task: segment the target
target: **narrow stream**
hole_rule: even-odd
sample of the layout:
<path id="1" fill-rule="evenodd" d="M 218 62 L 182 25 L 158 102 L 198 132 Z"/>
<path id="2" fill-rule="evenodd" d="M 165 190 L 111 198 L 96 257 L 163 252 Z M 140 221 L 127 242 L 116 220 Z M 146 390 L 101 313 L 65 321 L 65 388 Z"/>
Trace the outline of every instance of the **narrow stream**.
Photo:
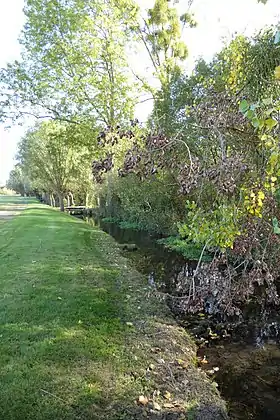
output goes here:
<path id="1" fill-rule="evenodd" d="M 177 321 L 191 332 L 199 347 L 198 354 L 199 366 L 209 374 L 218 385 L 221 393 L 228 403 L 230 418 L 234 420 L 280 420 L 280 315 L 269 313 L 263 309 L 253 310 L 249 308 L 242 322 L 231 324 L 218 322 L 210 316 L 187 315 L 182 313 L 174 313 Z M 92 218 L 86 218 L 87 222 L 100 228 L 108 233 L 120 244 L 135 244 L 138 248 L 133 251 L 122 251 L 128 259 L 132 261 L 137 270 L 147 276 L 147 282 L 152 279 L 160 290 L 170 292 L 175 291 L 182 277 L 191 272 L 196 266 L 196 261 L 188 261 L 182 256 L 167 250 L 156 242 L 157 237 L 145 232 L 121 228 L 115 224 L 96 221 Z"/>

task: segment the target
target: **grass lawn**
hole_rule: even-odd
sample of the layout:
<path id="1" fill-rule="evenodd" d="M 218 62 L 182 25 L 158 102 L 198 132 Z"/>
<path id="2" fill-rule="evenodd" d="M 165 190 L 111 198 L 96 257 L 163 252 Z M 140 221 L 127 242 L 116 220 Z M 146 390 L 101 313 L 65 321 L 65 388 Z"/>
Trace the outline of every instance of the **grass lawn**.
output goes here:
<path id="1" fill-rule="evenodd" d="M 0 385 L 0 419 L 7 420 L 117 419 L 146 418 L 147 413 L 129 414 L 134 411 L 122 411 L 125 406 L 135 406 L 134 399 L 144 393 L 151 395 L 157 386 L 153 371 L 149 373 L 149 365 L 155 356 L 151 350 L 154 344 L 154 329 L 142 331 L 149 317 L 156 318 L 155 306 L 149 313 L 150 304 L 144 296 L 143 279 L 131 269 L 126 267 L 126 260 L 122 258 L 114 241 L 102 231 L 88 226 L 84 222 L 28 199 L 0 197 L 0 208 L 24 205 L 28 207 L 17 216 L 0 224 Z M 157 329 L 160 335 L 155 339 L 158 346 L 163 335 L 159 322 Z M 187 340 L 180 331 L 176 340 Z M 189 356 L 194 357 L 193 348 Z"/>
<path id="2" fill-rule="evenodd" d="M 43 206 L 24 210 L 21 215 L 1 225 L 0 242 L 1 276 L 0 335 L 0 361 L 1 377 L 0 400 L 0 417 L 4 419 L 65 419 L 93 417 L 94 404 L 105 407 L 111 394 L 115 393 L 116 383 L 112 383 L 112 376 L 116 379 L 118 370 L 123 370 L 123 354 L 125 330 L 129 328 L 119 319 L 122 310 L 117 281 L 120 271 L 114 260 L 110 258 L 104 242 L 104 233 L 90 229 L 86 224 L 59 212 Z M 4 205 L 26 203 L 26 199 L 15 198 L 14 203 L 10 198 L 0 199 Z"/>

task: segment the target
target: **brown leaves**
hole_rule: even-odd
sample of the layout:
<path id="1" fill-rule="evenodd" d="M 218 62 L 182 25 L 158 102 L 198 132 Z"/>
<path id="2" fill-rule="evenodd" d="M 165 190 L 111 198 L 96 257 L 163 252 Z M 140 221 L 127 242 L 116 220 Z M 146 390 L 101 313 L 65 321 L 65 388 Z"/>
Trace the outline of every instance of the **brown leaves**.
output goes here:
<path id="1" fill-rule="evenodd" d="M 145 406 L 146 407 L 157 411 L 161 411 L 161 406 L 157 402 L 152 399 L 150 399 L 147 397 L 143 395 L 140 395 L 138 399 L 137 404 L 141 406 Z"/>
<path id="2" fill-rule="evenodd" d="M 225 92 L 218 92 L 211 88 L 208 91 L 208 96 L 205 96 L 201 102 L 196 105 L 192 112 L 192 116 L 196 119 L 199 124 L 206 128 L 220 128 L 228 128 L 229 130 L 233 127 L 241 127 L 245 125 L 245 120 L 242 114 L 238 110 L 238 97 L 234 97 L 229 95 Z"/>

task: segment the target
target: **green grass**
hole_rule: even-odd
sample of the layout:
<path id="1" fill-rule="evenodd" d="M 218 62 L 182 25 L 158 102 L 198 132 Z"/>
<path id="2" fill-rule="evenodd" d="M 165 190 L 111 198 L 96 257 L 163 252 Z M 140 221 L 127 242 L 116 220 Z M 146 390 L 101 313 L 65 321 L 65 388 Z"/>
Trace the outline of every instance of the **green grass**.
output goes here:
<path id="1" fill-rule="evenodd" d="M 18 205 L 23 206 L 21 205 L 30 204 L 28 205 L 38 203 L 38 201 L 34 198 L 24 197 L 16 196 L 4 195 L 0 195 L 0 209 L 7 206 L 12 206 L 14 207 Z"/>
<path id="2" fill-rule="evenodd" d="M 121 372 L 127 362 L 123 355 L 124 349 L 125 332 L 128 328 L 120 317 L 126 315 L 117 285 L 121 272 L 112 253 L 110 258 L 103 232 L 90 228 L 82 222 L 44 206 L 39 206 L 26 210 L 13 220 L 0 225 L 1 291 L 0 320 L 0 370 L 1 374 L 0 403 L 0 419 L 62 419 L 95 418 L 92 412 L 93 403 L 105 408 L 108 394 L 116 392 L 116 373 Z M 32 200 L 15 198 L 15 204 Z M 6 206 L 12 202 L 1 197 L 1 202 Z M 110 382 L 113 375 L 115 382 Z"/>
<path id="3" fill-rule="evenodd" d="M 195 407 L 209 401 L 224 407 L 217 392 L 194 367 L 195 347 L 189 336 L 171 320 L 165 305 L 154 296 L 150 296 L 146 280 L 128 266 L 127 260 L 122 257 L 114 240 L 98 229 L 91 227 L 82 221 L 38 203 L 32 199 L 0 197 L 0 208 L 24 204 L 29 207 L 13 219 L 0 224 L 0 253 L 1 269 L 0 274 L 0 420 L 119 420 L 142 419 L 142 408 L 134 404 L 139 395 L 152 396 L 156 389 L 170 390 L 178 407 L 180 400 L 182 413 L 195 402 Z M 187 387 L 180 385 L 182 373 L 175 362 L 179 358 L 189 361 L 189 369 L 183 376 L 188 383 Z M 161 349 L 158 354 L 150 350 L 156 347 Z M 151 363 L 155 366 L 150 372 L 149 367 Z"/>

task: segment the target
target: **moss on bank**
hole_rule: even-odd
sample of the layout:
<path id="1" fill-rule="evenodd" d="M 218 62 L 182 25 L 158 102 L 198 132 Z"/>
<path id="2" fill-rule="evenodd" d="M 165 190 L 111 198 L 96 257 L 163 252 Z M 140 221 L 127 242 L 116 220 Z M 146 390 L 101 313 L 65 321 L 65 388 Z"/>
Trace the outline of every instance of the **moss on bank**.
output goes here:
<path id="1" fill-rule="evenodd" d="M 103 232 L 67 215 L 42 205 L 32 206 L 14 219 L 0 225 L 1 291 L 0 322 L 0 381 L 0 413 L 5 420 L 38 419 L 88 419 L 191 419 L 226 419 L 225 406 L 213 384 L 195 367 L 196 349 L 188 334 L 173 321 L 165 305 L 154 296 L 145 278 L 128 266 L 126 259 L 121 256 L 117 245 L 112 238 Z"/>

